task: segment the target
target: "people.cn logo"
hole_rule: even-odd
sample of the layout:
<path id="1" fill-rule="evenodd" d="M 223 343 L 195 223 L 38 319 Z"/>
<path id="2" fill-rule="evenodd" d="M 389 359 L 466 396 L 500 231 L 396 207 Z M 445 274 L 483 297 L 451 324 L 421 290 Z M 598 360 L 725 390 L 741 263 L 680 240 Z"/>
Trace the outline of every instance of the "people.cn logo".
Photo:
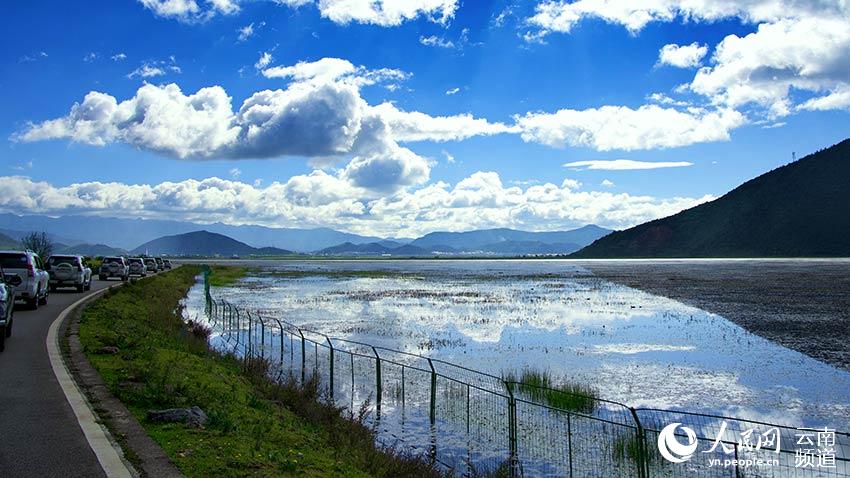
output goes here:
<path id="1" fill-rule="evenodd" d="M 690 427 L 681 426 L 681 423 L 673 423 L 663 428 L 659 434 L 657 442 L 660 454 L 667 460 L 673 463 L 682 463 L 690 459 L 695 452 L 698 446 L 696 435 L 694 431 Z M 687 444 L 680 443 L 676 435 L 677 428 L 681 428 L 687 438 Z"/>

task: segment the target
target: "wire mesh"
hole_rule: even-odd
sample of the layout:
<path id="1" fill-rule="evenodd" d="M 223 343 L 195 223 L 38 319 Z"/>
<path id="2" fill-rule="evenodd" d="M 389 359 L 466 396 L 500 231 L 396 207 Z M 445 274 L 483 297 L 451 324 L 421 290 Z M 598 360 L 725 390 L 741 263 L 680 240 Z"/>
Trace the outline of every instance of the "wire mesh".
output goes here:
<path id="1" fill-rule="evenodd" d="M 205 286 L 207 319 L 223 349 L 238 355 L 265 359 L 271 365 L 271 373 L 290 376 L 300 383 L 315 378 L 330 400 L 373 428 L 380 444 L 431 457 L 457 476 L 480 476 L 500 471 L 512 476 L 639 477 L 850 477 L 850 433 L 832 430 L 832 441 L 821 444 L 821 430 L 805 430 L 746 419 L 658 409 L 634 409 L 620 403 L 513 381 L 444 361 L 354 341 L 335 338 L 294 325 L 282 319 L 249 312 L 224 301 L 214 300 Z M 688 429 L 693 432 L 696 451 L 679 463 L 671 463 L 659 454 L 659 435 L 673 423 L 677 426 L 674 436 L 679 443 L 689 443 Z M 808 435 L 812 444 L 808 449 L 802 440 Z"/>

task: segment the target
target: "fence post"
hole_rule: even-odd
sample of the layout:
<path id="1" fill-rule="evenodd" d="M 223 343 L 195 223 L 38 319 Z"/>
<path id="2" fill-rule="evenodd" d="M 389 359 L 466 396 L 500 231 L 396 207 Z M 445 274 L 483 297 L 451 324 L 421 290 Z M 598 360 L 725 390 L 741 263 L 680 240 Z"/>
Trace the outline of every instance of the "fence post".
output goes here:
<path id="1" fill-rule="evenodd" d="M 569 449 L 568 453 L 569 457 L 569 476 L 572 477 L 573 475 L 573 455 L 572 440 L 571 419 L 571 415 L 568 411 L 566 415 L 567 419 L 567 425 L 568 445 Z"/>
<path id="2" fill-rule="evenodd" d="M 246 355 L 253 356 L 253 350 L 252 327 L 252 323 L 253 319 L 249 311 L 245 311 L 248 317 L 248 330 L 247 349 L 248 351 Z"/>
<path id="3" fill-rule="evenodd" d="M 302 386 L 305 382 L 306 355 L 306 341 L 302 331 L 298 327 L 298 332 L 301 337 L 301 380 Z"/>
<path id="4" fill-rule="evenodd" d="M 741 478 L 741 474 L 739 466 L 738 445 L 736 442 L 734 445 L 735 467 L 735 474 L 736 478 Z"/>
<path id="5" fill-rule="evenodd" d="M 265 353 L 265 322 L 260 314 L 259 316 L 258 314 L 258 318 L 260 322 L 261 332 L 261 358 L 265 358 L 264 351 Z"/>
<path id="6" fill-rule="evenodd" d="M 435 423 L 436 413 L 435 414 L 436 398 L 436 382 L 437 378 L 434 366 L 431 359 L 427 358 L 428 363 L 431 370 L 431 378 L 430 401 L 430 421 L 432 425 Z"/>
<path id="7" fill-rule="evenodd" d="M 513 477 L 517 476 L 517 430 L 516 403 L 512 388 L 512 384 L 506 381 L 503 381 L 509 396 L 509 400 L 508 404 L 509 408 L 509 427 L 510 467 L 510 476 Z"/>
<path id="8" fill-rule="evenodd" d="M 241 336 L 241 315 L 239 311 L 238 307 L 234 307 L 236 315 L 236 347 L 238 348 L 240 344 Z"/>
<path id="9" fill-rule="evenodd" d="M 327 341 L 329 346 L 329 387 L 330 397 L 332 401 L 334 397 L 334 348 L 330 337 L 326 336 Z"/>
<path id="10" fill-rule="evenodd" d="M 376 360 L 376 398 L 377 412 L 379 418 L 380 416 L 381 407 L 382 391 L 381 363 L 380 357 L 375 347 L 372 346 L 373 353 L 375 354 Z"/>
<path id="11" fill-rule="evenodd" d="M 648 455 L 648 448 L 644 431 L 635 409 L 630 407 L 629 409 L 636 424 L 636 435 L 638 447 L 637 459 L 638 469 L 638 476 L 642 478 L 648 477 L 649 469 L 649 464 L 647 459 Z"/>

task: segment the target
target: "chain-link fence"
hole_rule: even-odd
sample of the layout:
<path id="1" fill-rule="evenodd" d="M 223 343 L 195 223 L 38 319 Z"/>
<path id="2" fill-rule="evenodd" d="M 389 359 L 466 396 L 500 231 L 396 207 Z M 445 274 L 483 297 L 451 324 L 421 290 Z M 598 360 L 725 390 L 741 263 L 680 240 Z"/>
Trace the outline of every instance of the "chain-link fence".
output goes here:
<path id="1" fill-rule="evenodd" d="M 335 338 L 291 324 L 283 319 L 241 309 L 225 301 L 212 299 L 205 273 L 205 307 L 208 321 L 227 349 L 240 356 L 264 358 L 277 370 L 301 382 L 316 378 L 331 400 L 356 412 L 364 408 L 381 444 L 429 456 L 459 476 L 479 476 L 499 472 L 509 476 L 632 477 L 850 477 L 850 434 L 831 430 L 806 430 L 751 420 L 667 410 L 632 408 L 617 402 L 521 383 L 508 377 L 499 377 L 440 360 L 350 340 Z M 661 455 L 662 444 L 668 451 L 677 464 Z"/>

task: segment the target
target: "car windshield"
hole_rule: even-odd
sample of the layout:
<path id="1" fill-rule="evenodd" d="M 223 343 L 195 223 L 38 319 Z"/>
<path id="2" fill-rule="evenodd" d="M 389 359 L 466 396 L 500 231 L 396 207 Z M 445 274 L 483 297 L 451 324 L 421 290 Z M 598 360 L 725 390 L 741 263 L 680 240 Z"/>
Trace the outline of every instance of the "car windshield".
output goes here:
<path id="1" fill-rule="evenodd" d="M 74 266 L 78 265 L 78 261 L 76 257 L 72 256 L 51 256 L 48 260 L 47 264 L 51 266 L 62 264 L 68 264 Z"/>
<path id="2" fill-rule="evenodd" d="M 0 256 L 0 266 L 5 269 L 14 268 L 27 268 L 27 259 L 26 254 L 22 253 L 2 253 Z"/>
<path id="3" fill-rule="evenodd" d="M 132 264 L 141 264 L 142 262 L 142 260 L 137 258 L 132 258 L 128 261 Z"/>
<path id="4" fill-rule="evenodd" d="M 116 263 L 120 264 L 123 262 L 121 258 L 105 258 L 103 262 L 106 263 Z"/>

